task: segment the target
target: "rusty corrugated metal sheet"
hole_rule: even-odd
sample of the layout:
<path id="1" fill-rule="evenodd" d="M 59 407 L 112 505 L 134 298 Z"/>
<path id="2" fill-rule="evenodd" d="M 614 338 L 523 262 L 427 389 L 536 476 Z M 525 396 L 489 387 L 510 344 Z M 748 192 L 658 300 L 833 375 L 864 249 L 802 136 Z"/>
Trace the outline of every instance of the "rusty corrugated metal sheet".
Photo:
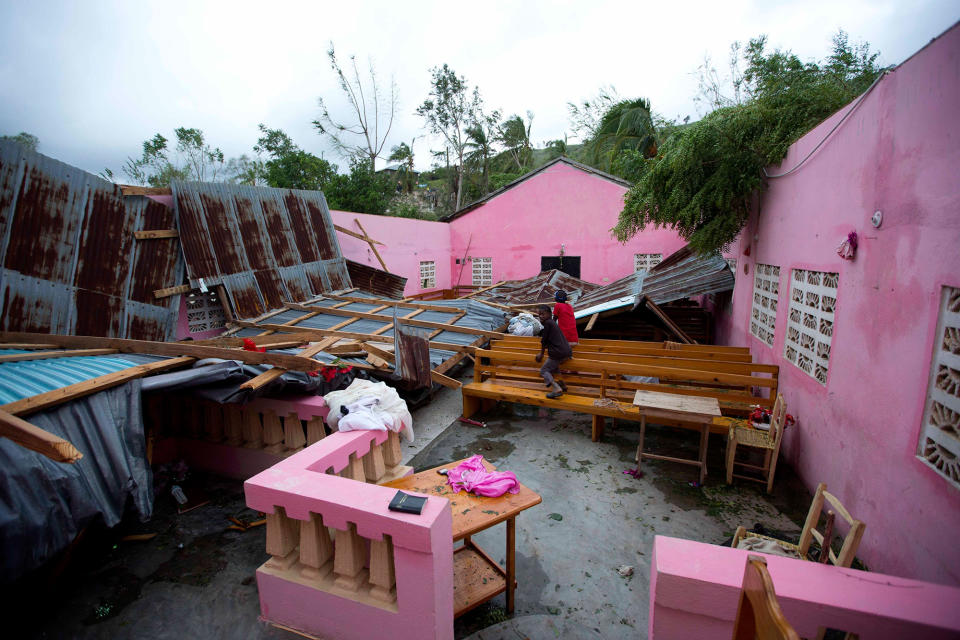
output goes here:
<path id="1" fill-rule="evenodd" d="M 565 291 L 571 303 L 587 293 L 597 290 L 600 286 L 571 276 L 559 270 L 554 269 L 542 272 L 536 276 L 525 280 L 511 281 L 472 297 L 473 299 L 507 305 L 519 305 L 553 301 L 555 292 L 559 290 Z"/>
<path id="2" fill-rule="evenodd" d="M 643 281 L 642 293 L 659 305 L 676 300 L 734 289 L 734 276 L 725 260 L 718 254 L 704 256 L 698 254 L 687 246 L 673 254 L 649 271 Z"/>
<path id="3" fill-rule="evenodd" d="M 3 270 L 0 291 L 0 326 L 5 330 L 31 331 L 162 340 L 175 338 L 179 297 L 153 299 L 153 289 L 175 286 L 183 281 L 183 264 L 176 239 L 138 241 L 133 237 L 136 230 L 173 228 L 173 216 L 167 207 L 143 198 L 124 198 L 118 186 L 66 164 L 27 150 L 14 142 L 0 141 L 0 264 Z"/>
<path id="4" fill-rule="evenodd" d="M 391 299 L 403 299 L 407 278 L 394 274 L 357 262 L 348 259 L 346 262 L 349 275 L 353 286 L 367 292 Z"/>
<path id="5" fill-rule="evenodd" d="M 576 313 L 589 308 L 610 304 L 619 301 L 618 306 L 628 306 L 632 308 L 639 302 L 641 289 L 644 278 L 644 273 L 633 273 L 609 284 L 599 288 L 581 297 L 573 305 Z"/>
<path id="6" fill-rule="evenodd" d="M 282 306 L 284 301 L 302 301 L 321 293 L 351 287 L 351 279 L 337 243 L 325 199 L 320 192 L 255 187 L 217 183 L 193 183 L 173 182 L 172 188 L 188 275 L 192 286 L 198 286 L 201 278 L 207 286 L 223 284 L 236 317 L 242 319 L 254 317 Z"/>

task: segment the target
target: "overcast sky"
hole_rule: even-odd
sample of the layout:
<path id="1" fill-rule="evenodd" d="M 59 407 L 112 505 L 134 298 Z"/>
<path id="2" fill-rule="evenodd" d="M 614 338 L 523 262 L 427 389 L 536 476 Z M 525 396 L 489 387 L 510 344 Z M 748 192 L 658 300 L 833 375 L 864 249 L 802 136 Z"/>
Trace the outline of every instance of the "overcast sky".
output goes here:
<path id="1" fill-rule="evenodd" d="M 731 43 L 766 33 L 772 46 L 789 49 L 805 59 L 824 58 L 838 28 L 848 31 L 852 42 L 869 41 L 884 65 L 900 63 L 960 19 L 959 0 L 850 0 L 662 2 L 450 2 L 264 2 L 66 2 L 2 0 L 0 14 L 0 135 L 26 131 L 38 136 L 43 153 L 95 173 L 107 166 L 117 170 L 127 156 L 139 156 L 142 142 L 159 132 L 171 139 L 177 126 L 197 127 L 229 157 L 252 152 L 260 123 L 287 131 L 300 147 L 346 166 L 310 125 L 318 115 L 317 98 L 323 96 L 333 112 L 347 112 L 325 54 L 331 39 L 342 61 L 354 53 L 363 64 L 372 58 L 382 80 L 395 79 L 401 102 L 387 148 L 416 136 L 417 168 L 429 167 L 429 149 L 441 146 L 427 135 L 415 110 L 428 94 L 431 67 L 446 63 L 479 89 L 487 105 L 512 113 L 534 112 L 532 136 L 537 145 L 570 131 L 567 103 L 592 97 L 601 86 L 614 85 L 622 98 L 649 97 L 655 111 L 669 117 L 697 116 L 695 70 L 708 54 L 722 71 Z"/>

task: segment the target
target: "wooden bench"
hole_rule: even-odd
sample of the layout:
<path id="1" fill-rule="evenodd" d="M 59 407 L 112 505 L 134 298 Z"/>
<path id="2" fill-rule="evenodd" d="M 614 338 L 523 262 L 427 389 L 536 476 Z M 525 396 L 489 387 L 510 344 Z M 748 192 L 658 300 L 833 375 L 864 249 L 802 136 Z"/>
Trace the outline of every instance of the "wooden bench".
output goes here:
<path id="1" fill-rule="evenodd" d="M 616 340 L 583 339 L 573 347 L 575 354 L 596 353 L 642 355 L 660 357 L 671 357 L 682 353 L 682 357 L 703 360 L 712 360 L 732 362 L 752 362 L 752 356 L 748 348 L 711 345 L 692 345 L 670 342 L 651 342 Z M 526 337 L 508 335 L 491 341 L 490 350 L 539 350 L 541 340 L 537 337 Z"/>
<path id="2" fill-rule="evenodd" d="M 680 357 L 584 353 L 575 347 L 574 357 L 562 364 L 557 378 L 567 383 L 568 391 L 560 398 L 548 399 L 535 357 L 537 350 L 522 349 L 476 350 L 475 381 L 462 387 L 464 417 L 468 417 L 497 400 L 593 414 L 592 440 L 597 441 L 602 437 L 605 417 L 640 420 L 640 410 L 631 403 L 636 390 L 656 391 L 685 395 L 717 398 L 724 416 L 715 419 L 710 432 L 726 434 L 729 430 L 732 416 L 742 416 L 749 413 L 751 405 L 771 406 L 778 389 L 778 366 L 743 362 L 728 362 Z M 701 427 L 682 420 L 658 418 L 657 424 L 693 429 Z M 628 380 L 624 376 L 657 377 L 659 382 L 636 382 Z M 753 395 L 752 388 L 770 389 L 769 399 Z M 674 354 L 691 355 L 675 350 Z"/>

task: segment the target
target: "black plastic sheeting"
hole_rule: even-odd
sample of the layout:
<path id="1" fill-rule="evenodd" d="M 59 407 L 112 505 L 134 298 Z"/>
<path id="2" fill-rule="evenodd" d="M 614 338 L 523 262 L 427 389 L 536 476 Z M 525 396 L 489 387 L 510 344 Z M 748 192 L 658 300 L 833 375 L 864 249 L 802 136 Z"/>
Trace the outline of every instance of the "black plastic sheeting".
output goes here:
<path id="1" fill-rule="evenodd" d="M 120 523 L 128 500 L 142 521 L 149 519 L 153 506 L 152 473 L 146 461 L 145 441 L 140 398 L 140 380 L 122 385 L 28 417 L 31 423 L 71 442 L 85 457 L 74 464 L 59 463 L 4 438 L 0 440 L 0 545 L 3 561 L 0 582 L 8 583 L 40 565 L 68 546 L 83 528 L 99 516 L 110 527 Z"/>

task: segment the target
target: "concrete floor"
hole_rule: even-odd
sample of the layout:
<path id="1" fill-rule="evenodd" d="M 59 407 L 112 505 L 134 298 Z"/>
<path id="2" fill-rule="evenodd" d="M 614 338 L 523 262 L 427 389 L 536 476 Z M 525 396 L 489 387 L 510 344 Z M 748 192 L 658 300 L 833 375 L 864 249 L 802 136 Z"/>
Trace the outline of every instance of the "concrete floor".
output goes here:
<path id="1" fill-rule="evenodd" d="M 502 595 L 456 621 L 455 637 L 473 640 L 560 638 L 646 638 L 650 550 L 656 533 L 722 544 L 739 524 L 761 523 L 770 530 L 796 533 L 811 498 L 786 465 L 781 466 L 773 498 L 766 497 L 760 484 L 722 484 L 722 439 L 715 436 L 710 441 L 710 474 L 703 488 L 689 486 L 697 477 L 693 467 L 667 463 L 646 463 L 644 479 L 635 479 L 621 472 L 633 466 L 639 424 L 619 422 L 601 443 L 591 443 L 589 416 L 507 404 L 485 415 L 486 428 L 463 425 L 455 421 L 460 412 L 460 393 L 443 389 L 430 404 L 414 412 L 416 443 L 404 447 L 404 459 L 420 470 L 479 453 L 542 495 L 543 502 L 517 518 L 517 590 L 515 616 L 507 618 Z M 264 527 L 242 532 L 226 530 L 231 516 L 251 520 L 257 516 L 243 505 L 242 484 L 218 478 L 196 478 L 211 497 L 211 504 L 178 516 L 166 495 L 158 499 L 152 521 L 125 523 L 114 530 L 93 531 L 78 547 L 71 560 L 1 593 L 5 620 L 13 622 L 14 637 L 65 638 L 297 638 L 260 622 L 254 571 L 266 559 Z M 648 428 L 648 448 L 693 456 L 697 438 L 693 432 Z M 499 526 L 473 537 L 493 557 L 503 562 L 505 526 Z M 153 531 L 159 535 L 148 542 L 122 542 L 123 535 Z M 622 565 L 633 567 L 633 575 L 625 578 L 616 571 Z"/>

